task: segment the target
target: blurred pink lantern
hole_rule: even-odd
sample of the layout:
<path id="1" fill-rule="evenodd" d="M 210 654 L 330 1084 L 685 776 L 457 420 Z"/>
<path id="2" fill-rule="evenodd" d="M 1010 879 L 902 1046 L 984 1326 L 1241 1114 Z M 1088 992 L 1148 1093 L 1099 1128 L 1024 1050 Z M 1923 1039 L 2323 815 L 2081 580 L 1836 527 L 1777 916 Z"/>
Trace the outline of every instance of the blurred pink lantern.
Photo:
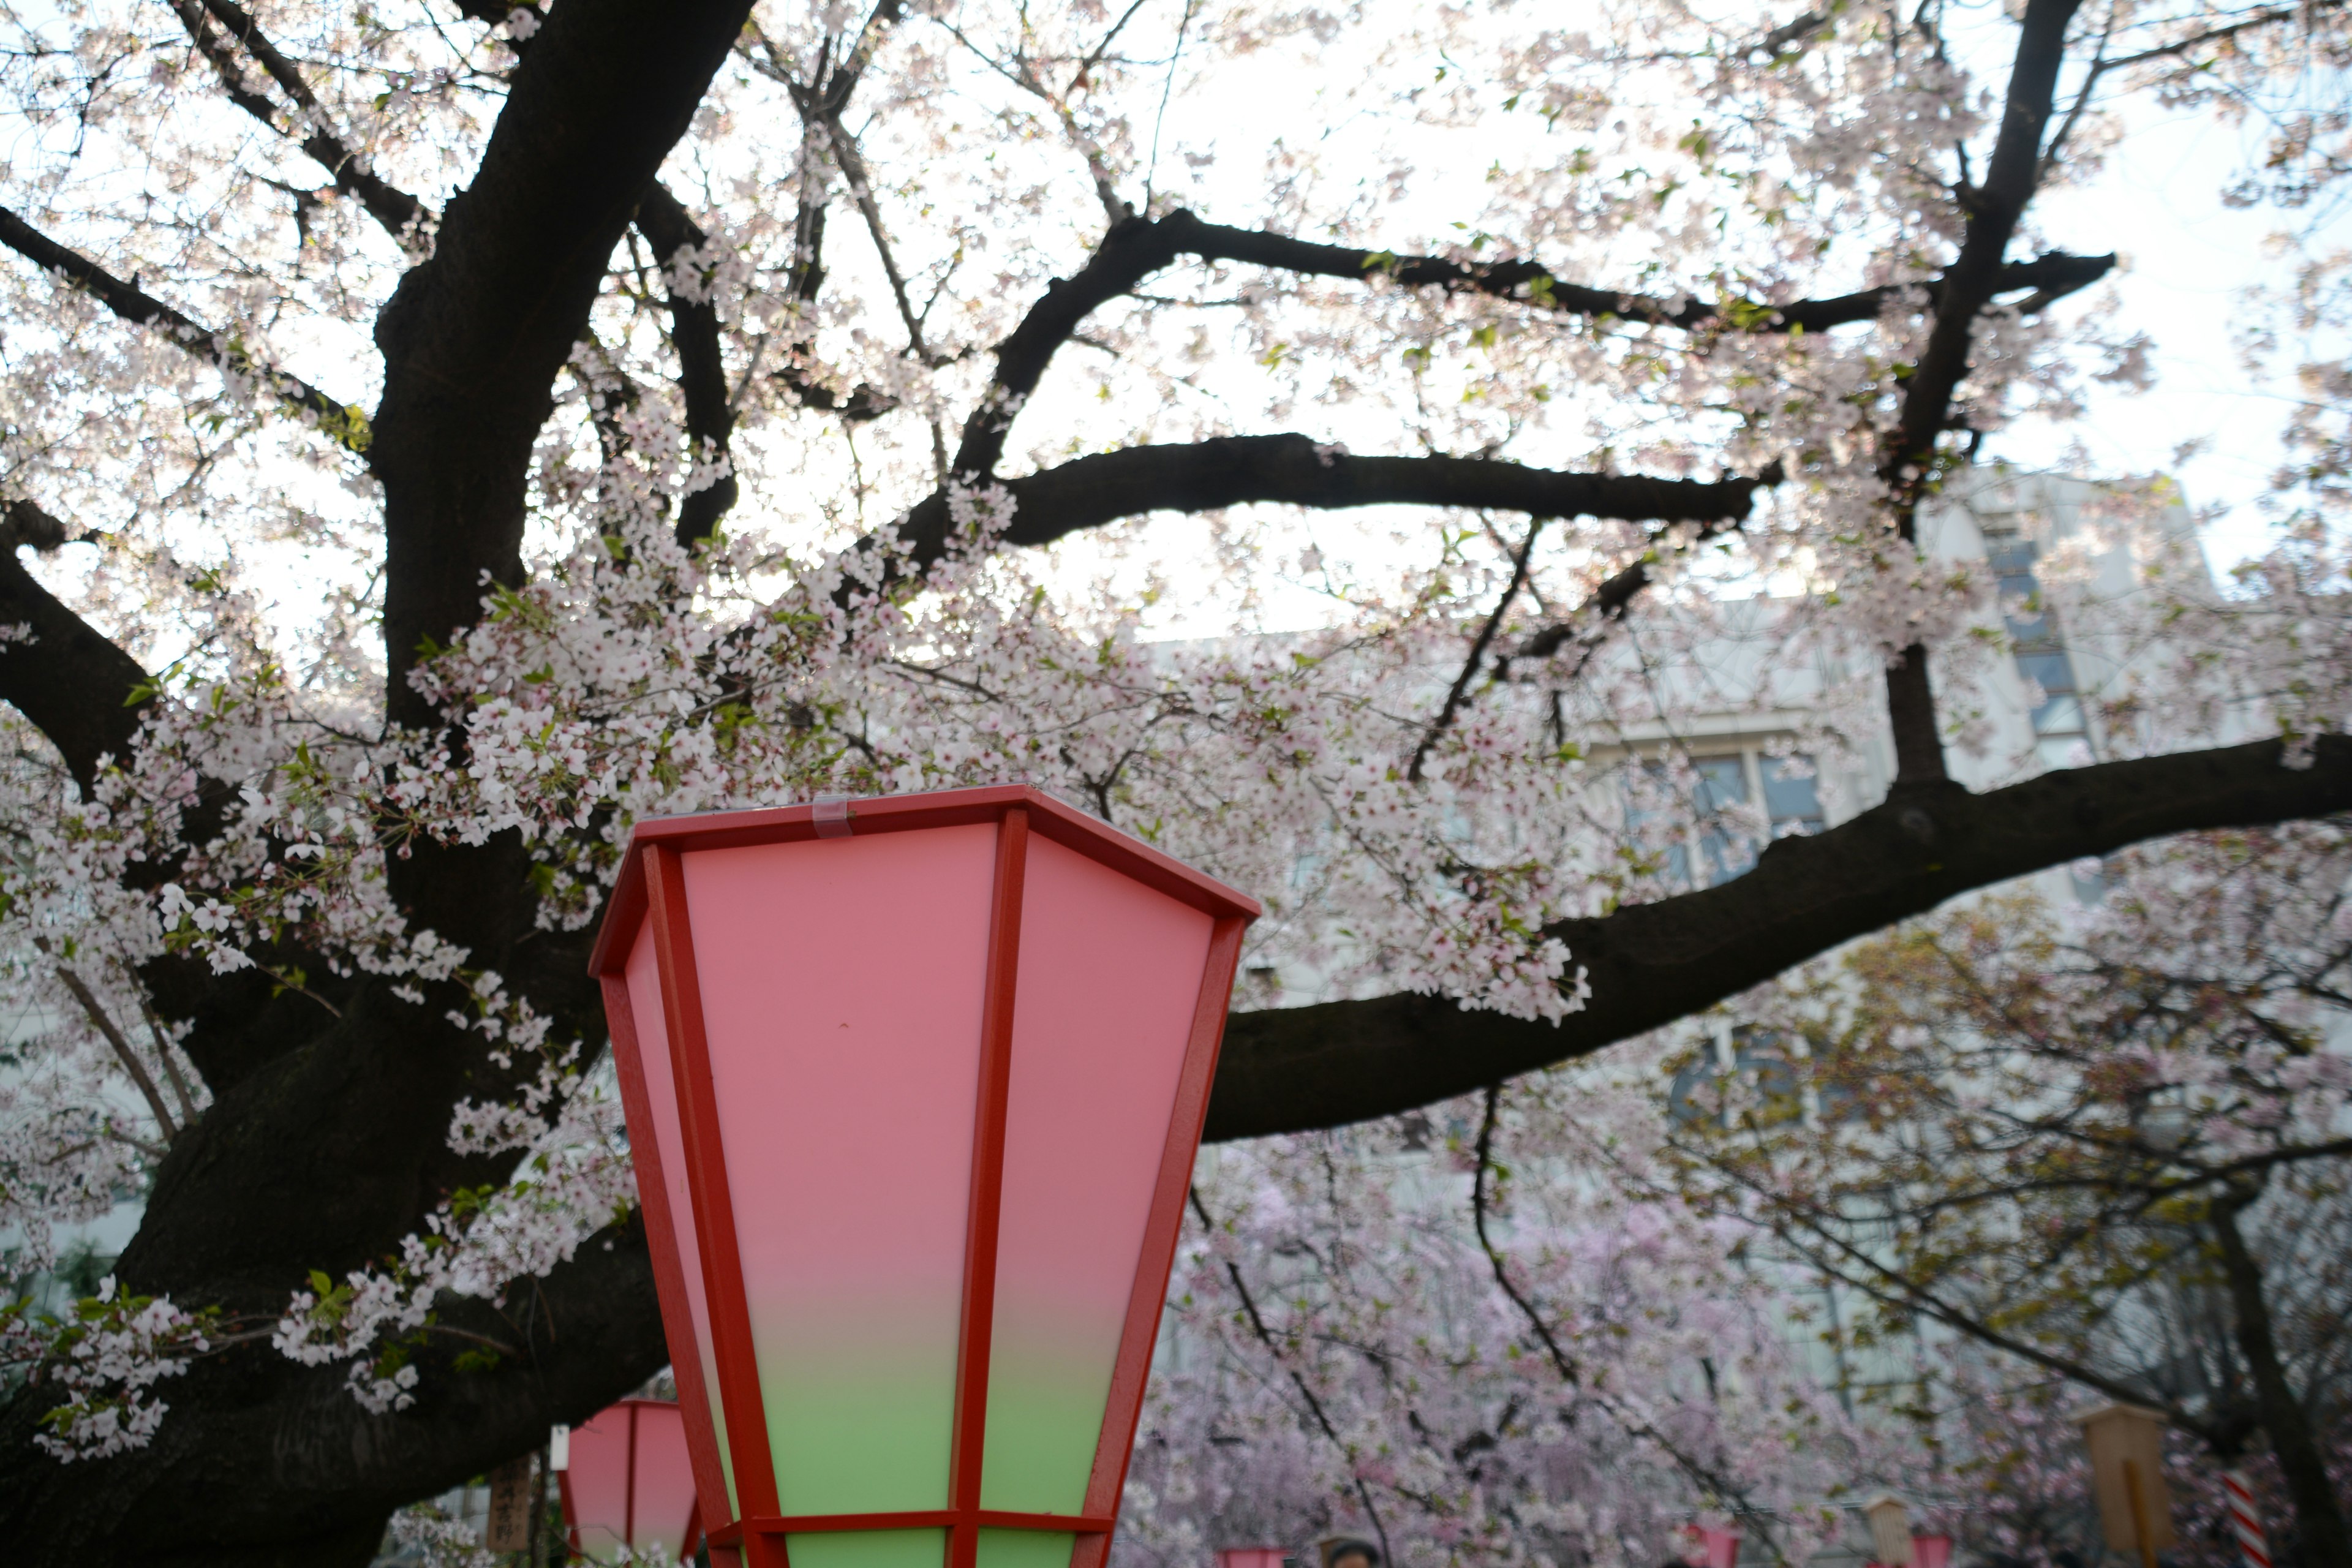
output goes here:
<path id="1" fill-rule="evenodd" d="M 1949 1568 L 1954 1544 L 1953 1537 L 1942 1534 L 1924 1534 L 1913 1537 L 1914 1555 L 1913 1568 Z"/>
<path id="2" fill-rule="evenodd" d="M 705 1530 L 719 1563 L 760 1568 L 1101 1568 L 1108 1552 L 1244 931 L 1258 906 L 1153 849 L 1033 790 L 1003 787 L 639 822 L 595 950 Z"/>
<path id="3" fill-rule="evenodd" d="M 1685 1528 L 1690 1548 L 1685 1552 L 1685 1560 L 1696 1568 L 1736 1568 L 1741 1539 L 1737 1532 L 1693 1524 Z"/>
<path id="4" fill-rule="evenodd" d="M 1281 1547 L 1256 1546 L 1221 1549 L 1216 1554 L 1217 1568 L 1283 1568 L 1286 1554 Z"/>
<path id="5" fill-rule="evenodd" d="M 676 1403 L 630 1398 L 609 1407 L 569 1434 L 565 1467 L 557 1473 L 567 1537 L 574 1550 L 597 1562 L 612 1562 L 624 1546 L 637 1559 L 678 1563 L 694 1548 L 698 1533 L 696 1489 L 683 1414 Z"/>

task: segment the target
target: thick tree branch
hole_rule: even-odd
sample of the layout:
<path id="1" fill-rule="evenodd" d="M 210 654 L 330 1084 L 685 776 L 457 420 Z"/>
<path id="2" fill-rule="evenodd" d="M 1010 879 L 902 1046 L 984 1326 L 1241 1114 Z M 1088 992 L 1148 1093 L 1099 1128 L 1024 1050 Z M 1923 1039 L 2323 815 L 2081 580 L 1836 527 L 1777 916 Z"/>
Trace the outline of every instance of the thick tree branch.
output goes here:
<path id="1" fill-rule="evenodd" d="M 1723 1000 L 1834 947 L 1977 888 L 2164 835 L 2352 812 L 2352 737 L 2322 736 L 2311 767 L 2288 768 L 2277 741 L 2065 770 L 1978 796 L 1949 784 L 1900 791 L 1882 805 L 1817 836 L 1776 840 L 1747 875 L 1710 889 L 1550 927 L 1591 983 L 1589 1004 L 1556 1026 L 1463 1009 L 1447 998 L 1400 995 L 1233 1016 L 1207 1124 L 1213 1140 L 1330 1126 L 1402 1111 L 1592 1052 Z"/>
<path id="2" fill-rule="evenodd" d="M 1003 541 L 1016 546 L 1039 546 L 1076 531 L 1152 511 L 1198 511 L 1251 502 L 1276 502 L 1323 509 L 1399 503 L 1511 510 L 1550 519 L 1584 515 L 1667 522 L 1717 523 L 1746 516 L 1760 480 L 1738 479 L 1709 482 L 1625 475 L 1562 472 L 1492 460 L 1445 457 L 1357 457 L 1296 435 L 1215 437 L 1195 443 L 1145 446 L 1087 457 L 1003 483 L 1015 506 Z M 917 506 L 899 529 L 917 570 L 940 558 L 950 543 L 950 516 L 947 495 L 940 491 Z"/>
<path id="3" fill-rule="evenodd" d="M 1983 183 L 1960 195 L 1968 217 L 1960 253 L 1945 274 L 1927 342 L 1905 389 L 1895 427 L 1882 437 L 1878 475 L 1894 499 L 1897 531 L 1906 543 L 1916 540 L 1916 509 L 1941 473 L 1936 445 L 1940 435 L 1952 427 L 1953 398 L 1968 372 L 1978 318 L 2000 290 L 2005 252 L 2041 176 L 2042 143 L 2063 58 L 2067 29 L 2082 0 L 2027 0 L 2000 126 Z M 1896 753 L 1898 784 L 1922 784 L 1948 778 L 1925 645 L 1913 644 L 1885 671 L 1890 723 Z"/>
<path id="4" fill-rule="evenodd" d="M 425 212 L 422 203 L 373 174 L 355 150 L 330 130 L 327 113 L 295 66 L 261 31 L 254 18 L 233 0 L 171 0 L 197 49 L 215 66 L 231 102 L 269 128 L 294 140 L 304 153 L 329 172 L 336 189 L 356 198 L 387 232 L 405 244 Z M 215 19 L 294 102 L 297 112 L 285 117 L 265 95 L 247 87 L 237 60 L 211 26 Z"/>
<path id="5" fill-rule="evenodd" d="M 673 282 L 667 296 L 672 322 L 671 339 L 679 362 L 677 383 L 685 403 L 687 433 L 697 458 L 729 459 L 734 416 L 721 351 L 719 322 L 715 304 L 707 297 L 698 300 L 681 293 Z M 672 192 L 658 178 L 649 184 L 635 219 L 667 272 L 680 251 L 702 247 L 709 238 Z M 679 542 L 689 546 L 709 537 L 739 497 L 739 485 L 731 471 L 683 500 L 675 530 Z"/>
<path id="6" fill-rule="evenodd" d="M 520 584 L 527 491 L 537 436 L 553 410 L 553 383 L 583 335 L 620 242 L 664 159 L 683 132 L 744 24 L 751 0 L 570 0 L 549 10 L 520 61 L 470 185 L 446 204 L 432 258 L 409 271 L 376 321 L 385 375 L 371 457 L 383 485 L 387 715 L 394 724 L 430 731 L 441 718 L 409 679 L 419 659 L 479 619 L 488 587 Z M 510 833 L 479 847 L 422 843 L 387 869 L 392 893 L 409 918 L 492 963 L 531 924 L 521 843 Z"/>
<path id="7" fill-rule="evenodd" d="M 994 471 L 1013 416 L 1039 383 L 1052 356 L 1091 312 L 1183 256 L 1255 264 L 1296 273 L 1369 281 L 1383 276 L 1405 287 L 1431 287 L 1528 301 L 1556 313 L 1619 318 L 1686 329 L 1715 326 L 1750 331 L 1822 331 L 1839 324 L 1872 321 L 1913 289 L 1932 302 L 1943 295 L 1941 281 L 1872 289 L 1824 300 L 1787 302 L 1667 300 L 1560 282 L 1535 262 L 1475 263 L 1311 243 L 1282 236 L 1205 223 L 1181 209 L 1157 220 L 1132 218 L 1116 225 L 1076 277 L 1055 281 L 999 349 L 995 395 L 970 417 L 953 466 L 956 474 L 982 477 Z M 1995 273 L 1994 293 L 2028 289 L 2054 298 L 2094 282 L 2112 268 L 2115 257 L 2083 258 L 2057 255 Z"/>
<path id="8" fill-rule="evenodd" d="M 463 1483 L 542 1441 L 551 1424 L 578 1424 L 650 1378 L 668 1360 L 642 1228 L 634 1219 L 584 1243 L 574 1259 L 512 1289 L 502 1311 L 485 1301 L 446 1301 L 425 1352 L 423 1398 L 409 1411 L 372 1415 L 350 1396 L 341 1367 L 300 1368 L 262 1342 L 200 1361 L 171 1384 L 173 1408 L 150 1447 L 108 1460 L 110 1487 L 91 1489 L 83 1466 L 60 1465 L 33 1446 L 32 1423 L 48 1400 L 21 1397 L 7 1407 L 0 1435 L 0 1501 L 13 1561 L 34 1563 L 244 1561 L 291 1568 L 363 1568 L 373 1557 L 394 1508 Z M 453 1370 L 454 1352 L 486 1342 L 511 1348 L 489 1369 Z"/>
<path id="9" fill-rule="evenodd" d="M 41 554 L 52 553 L 65 544 L 76 542 L 80 536 L 71 531 L 67 524 L 31 500 L 19 497 L 0 509 L 0 546 L 11 551 L 19 546 L 29 546 Z"/>
<path id="10" fill-rule="evenodd" d="M 430 724 L 435 717 L 406 679 L 425 642 L 444 640 L 478 618 L 485 582 L 519 583 L 526 484 L 535 437 L 552 409 L 552 384 L 582 331 L 620 237 L 740 29 L 750 0 L 656 5 L 647 0 L 573 0 L 550 10 L 523 56 L 471 185 L 447 205 L 432 258 L 411 271 L 380 317 L 375 333 L 386 364 L 373 452 L 386 488 L 385 623 L 391 710 L 396 723 Z"/>
<path id="11" fill-rule="evenodd" d="M 155 329 L 178 346 L 215 367 L 232 383 L 257 381 L 278 402 L 356 453 L 368 451 L 371 427 L 356 405 L 343 404 L 290 374 L 256 363 L 237 342 L 206 328 L 81 255 L 44 236 L 10 209 L 0 207 L 0 243 L 95 298 L 123 321 Z"/>
<path id="12" fill-rule="evenodd" d="M 16 709 L 56 746 L 86 799 L 90 795 L 102 757 L 127 757 L 149 697 L 145 669 L 41 585 L 17 559 L 14 540 L 0 553 L 0 626 L 26 628 L 24 635 L 0 640 L 0 698 Z"/>

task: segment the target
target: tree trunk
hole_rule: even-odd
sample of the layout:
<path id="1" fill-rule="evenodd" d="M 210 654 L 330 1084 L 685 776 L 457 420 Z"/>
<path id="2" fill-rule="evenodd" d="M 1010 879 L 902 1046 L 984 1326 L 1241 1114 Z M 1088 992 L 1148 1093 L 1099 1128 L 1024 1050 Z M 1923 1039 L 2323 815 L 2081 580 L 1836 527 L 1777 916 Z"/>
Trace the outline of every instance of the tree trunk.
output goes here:
<path id="1" fill-rule="evenodd" d="M 2233 1196 L 2214 1204 L 2212 1220 L 2233 1308 L 2236 1337 L 2247 1360 L 2261 1422 L 2282 1473 L 2295 1517 L 2296 1556 L 2301 1568 L 2352 1568 L 2352 1543 L 2316 1438 L 2304 1407 L 2288 1383 L 2274 1343 L 2260 1267 L 2246 1246 L 2238 1224 L 2239 1213 L 2252 1198 Z"/>

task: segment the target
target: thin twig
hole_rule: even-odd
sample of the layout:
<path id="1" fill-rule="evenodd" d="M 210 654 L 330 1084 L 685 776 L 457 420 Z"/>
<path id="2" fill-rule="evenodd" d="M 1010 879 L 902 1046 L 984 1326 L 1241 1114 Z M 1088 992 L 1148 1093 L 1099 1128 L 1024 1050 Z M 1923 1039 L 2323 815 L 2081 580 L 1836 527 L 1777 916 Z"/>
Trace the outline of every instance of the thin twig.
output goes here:
<path id="1" fill-rule="evenodd" d="M 1353 1485 L 1380 1540 L 1383 1563 L 1393 1561 L 1384 1525 L 1361 1477 L 1353 1474 L 1353 1455 L 1334 1426 L 1318 1398 L 1279 1346 L 1267 1327 L 1236 1265 L 1227 1260 L 1223 1266 L 1239 1297 L 1246 1317 L 1259 1341 L 1290 1377 L 1326 1437 L 1349 1459 Z M 1191 1205 L 1205 1229 L 1213 1235 L 1216 1227 L 1195 1187 L 1187 1190 Z"/>
<path id="2" fill-rule="evenodd" d="M 1513 572 L 1509 584 L 1473 644 L 1470 653 L 1437 714 L 1427 727 L 1412 755 L 1406 773 L 1410 782 L 1421 784 L 1428 753 L 1454 722 L 1470 684 L 1482 667 L 1484 659 L 1507 613 L 1527 581 L 1531 552 L 1548 519 L 1538 516 L 1531 520 L 1526 537 L 1513 559 Z"/>
<path id="3" fill-rule="evenodd" d="M 182 1110 L 184 1126 L 192 1126 L 200 1115 L 188 1086 L 174 1060 L 170 1036 L 143 991 L 132 981 L 142 1012 L 148 1025 L 164 1070 Z"/>
<path id="4" fill-rule="evenodd" d="M 56 971 L 91 1022 L 110 1044 L 124 1069 L 146 1100 L 168 1144 L 179 1131 L 157 1086 L 128 1040 L 81 978 L 69 966 L 59 963 Z M 44 952 L 52 951 L 47 938 L 36 938 L 36 943 Z"/>

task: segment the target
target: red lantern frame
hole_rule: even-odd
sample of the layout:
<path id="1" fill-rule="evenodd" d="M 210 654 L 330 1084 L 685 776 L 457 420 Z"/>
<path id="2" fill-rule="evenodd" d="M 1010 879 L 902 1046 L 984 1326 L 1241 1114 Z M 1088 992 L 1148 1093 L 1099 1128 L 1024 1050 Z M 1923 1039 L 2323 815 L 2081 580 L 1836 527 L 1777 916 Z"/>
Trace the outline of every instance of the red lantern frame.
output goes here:
<path id="1" fill-rule="evenodd" d="M 636 825 L 589 965 L 603 991 L 626 1116 L 634 1128 L 654 1125 L 625 967 L 640 923 L 650 923 L 678 1091 L 677 1113 L 704 1279 L 709 1282 L 709 1327 L 720 1388 L 706 1388 L 661 1162 L 654 1138 L 632 1139 L 654 1269 L 713 1559 L 736 1558 L 749 1568 L 787 1568 L 786 1533 L 945 1527 L 945 1568 L 973 1568 L 982 1528 L 1072 1532 L 1071 1568 L 1104 1568 L 1129 1461 L 1244 931 L 1261 911 L 1255 901 L 1031 787 L 1004 786 L 642 821 Z M 723 1152 L 681 858 L 686 852 L 993 823 L 998 827 L 987 939 L 977 1102 L 946 1509 L 786 1516 L 781 1511 Z M 1212 918 L 1211 936 L 1092 1464 L 1078 1515 L 1014 1512 L 981 1507 L 981 1480 L 1024 876 L 1033 832 Z M 728 1493 L 709 1412 L 714 1395 L 722 1405 L 743 1518 L 724 1519 Z"/>

